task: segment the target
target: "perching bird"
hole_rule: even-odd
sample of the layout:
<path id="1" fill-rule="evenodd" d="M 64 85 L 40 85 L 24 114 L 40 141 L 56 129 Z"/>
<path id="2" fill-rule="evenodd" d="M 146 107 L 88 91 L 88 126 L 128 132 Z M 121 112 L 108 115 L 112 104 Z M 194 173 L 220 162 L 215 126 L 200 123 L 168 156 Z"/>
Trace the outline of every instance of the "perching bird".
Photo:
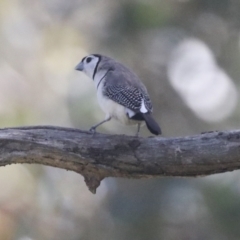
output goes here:
<path id="1" fill-rule="evenodd" d="M 109 57 L 97 54 L 92 54 L 83 58 L 80 63 L 76 66 L 76 70 L 82 71 L 93 80 L 97 90 L 97 95 L 98 101 L 102 109 L 106 114 L 105 120 L 91 127 L 90 131 L 94 132 L 97 127 L 113 118 L 124 124 L 137 124 L 138 126 L 136 135 L 138 136 L 141 124 L 145 122 L 150 132 L 156 135 L 162 134 L 159 126 L 152 116 L 152 105 L 146 88 L 136 74 L 132 72 L 129 68 Z"/>

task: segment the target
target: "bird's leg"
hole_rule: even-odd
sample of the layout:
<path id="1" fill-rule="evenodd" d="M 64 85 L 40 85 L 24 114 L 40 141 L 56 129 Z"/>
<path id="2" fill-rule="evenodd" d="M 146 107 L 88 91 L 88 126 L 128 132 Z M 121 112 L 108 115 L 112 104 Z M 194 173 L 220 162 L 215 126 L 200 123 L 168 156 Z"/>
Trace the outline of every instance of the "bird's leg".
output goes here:
<path id="1" fill-rule="evenodd" d="M 106 122 L 111 120 L 111 116 L 106 116 L 105 120 L 104 120 L 97 124 L 91 127 L 89 131 L 93 133 L 95 133 L 97 127 L 101 125 Z"/>
<path id="2" fill-rule="evenodd" d="M 136 137 L 139 137 L 139 135 L 141 123 L 137 123 L 137 130 Z"/>

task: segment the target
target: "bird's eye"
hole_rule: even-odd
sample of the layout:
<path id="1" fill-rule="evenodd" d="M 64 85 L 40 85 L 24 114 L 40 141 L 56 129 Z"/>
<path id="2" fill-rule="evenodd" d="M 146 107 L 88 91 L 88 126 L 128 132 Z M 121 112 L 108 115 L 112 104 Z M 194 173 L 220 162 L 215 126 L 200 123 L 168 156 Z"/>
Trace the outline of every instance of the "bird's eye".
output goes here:
<path id="1" fill-rule="evenodd" d="M 87 63 L 90 63 L 92 59 L 91 57 L 88 57 L 86 60 Z"/>

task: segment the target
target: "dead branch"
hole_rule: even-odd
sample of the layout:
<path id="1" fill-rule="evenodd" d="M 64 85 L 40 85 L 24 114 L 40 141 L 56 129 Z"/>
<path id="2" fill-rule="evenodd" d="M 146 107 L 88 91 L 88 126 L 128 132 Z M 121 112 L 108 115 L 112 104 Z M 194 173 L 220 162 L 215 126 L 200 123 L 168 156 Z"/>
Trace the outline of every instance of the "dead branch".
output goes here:
<path id="1" fill-rule="evenodd" d="M 96 189 L 100 184 L 101 180 L 107 177 L 142 178 L 146 178 L 164 176 L 179 176 L 190 177 L 207 175 L 240 169 L 240 131 L 218 132 L 211 132 L 193 136 L 174 138 L 169 138 L 155 137 L 145 138 L 122 135 L 109 135 L 97 133 L 93 135 L 88 132 L 76 129 L 47 126 L 35 126 L 31 127 L 12 128 L 0 129 L 0 166 L 18 163 L 28 163 L 41 164 L 65 169 L 74 171 L 83 175 L 87 185 L 90 190 L 95 193 Z"/>

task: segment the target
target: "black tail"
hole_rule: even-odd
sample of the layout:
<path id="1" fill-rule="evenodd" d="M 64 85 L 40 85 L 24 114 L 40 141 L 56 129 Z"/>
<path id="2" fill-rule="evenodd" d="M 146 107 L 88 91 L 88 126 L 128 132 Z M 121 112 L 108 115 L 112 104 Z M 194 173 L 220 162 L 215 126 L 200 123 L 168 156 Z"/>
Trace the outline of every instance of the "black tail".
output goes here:
<path id="1" fill-rule="evenodd" d="M 142 114 L 146 123 L 147 127 L 152 134 L 158 135 L 162 133 L 160 128 L 158 124 L 153 118 L 151 115 L 151 113 L 144 113 Z"/>

